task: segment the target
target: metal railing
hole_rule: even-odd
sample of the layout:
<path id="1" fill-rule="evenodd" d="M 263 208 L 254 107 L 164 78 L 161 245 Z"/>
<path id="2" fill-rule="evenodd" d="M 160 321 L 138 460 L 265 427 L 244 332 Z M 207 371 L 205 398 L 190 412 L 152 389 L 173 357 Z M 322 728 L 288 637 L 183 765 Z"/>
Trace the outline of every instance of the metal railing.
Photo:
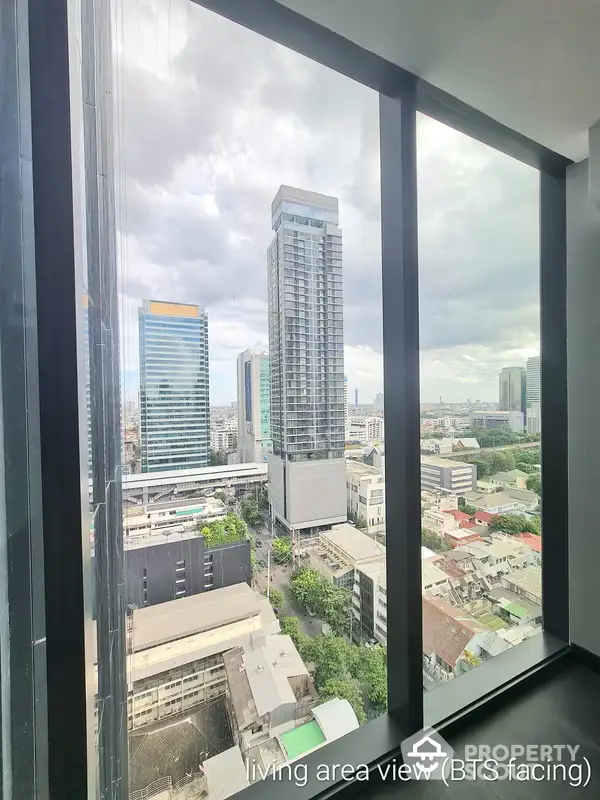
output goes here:
<path id="1" fill-rule="evenodd" d="M 149 800 L 160 793 L 173 790 L 172 778 L 168 776 L 163 778 L 158 779 L 147 786 L 143 789 L 137 790 L 129 794 L 129 800 Z"/>

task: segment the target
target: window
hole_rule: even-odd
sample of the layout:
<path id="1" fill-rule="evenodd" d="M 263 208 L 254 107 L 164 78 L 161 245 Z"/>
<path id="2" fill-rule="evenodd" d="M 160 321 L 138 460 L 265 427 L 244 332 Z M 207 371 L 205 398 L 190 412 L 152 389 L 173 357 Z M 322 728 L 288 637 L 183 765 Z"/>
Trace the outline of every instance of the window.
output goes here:
<path id="1" fill-rule="evenodd" d="M 541 632 L 541 617 L 540 446 L 539 172 L 435 120 L 418 116 L 419 256 L 421 373 L 421 443 L 423 578 L 423 630 L 424 686 L 433 691 L 447 681 L 480 666 L 489 655 L 505 652 Z M 528 614 L 519 603 L 519 586 L 535 587 Z M 444 630 L 455 629 L 459 619 L 461 632 L 454 635 L 451 661 L 448 647 L 442 642 Z M 518 618 L 505 614 L 506 607 L 519 608 Z M 524 567 L 529 582 L 519 581 Z"/>
<path id="2" fill-rule="evenodd" d="M 52 54 L 68 52 L 71 43 L 58 39 L 64 24 L 39 31 L 41 8 L 30 8 L 31 32 L 32 89 L 15 102 L 25 59 L 7 76 L 12 101 L 0 110 L 0 123 L 14 160 L 5 172 L 19 183 L 6 204 L 10 223 L 2 227 L 0 346 L 4 458 L 21 479 L 2 473 L 11 518 L 26 522 L 24 556 L 41 553 L 50 603 L 43 602 L 35 563 L 27 563 L 24 610 L 13 608 L 12 541 L 4 535 L 9 564 L 0 563 L 0 583 L 8 592 L 12 637 L 1 637 L 4 661 L 23 638 L 26 666 L 41 618 L 54 645 L 60 629 L 65 653 L 47 648 L 48 714 L 52 774 L 74 774 L 72 796 L 109 795 L 123 776 L 125 723 L 134 728 L 132 681 L 143 673 L 145 694 L 184 672 L 181 667 L 149 673 L 196 643 L 240 641 L 240 629 L 257 633 L 245 647 L 261 648 L 261 626 L 287 631 L 307 666 L 304 625 L 271 610 L 263 592 L 273 574 L 273 605 L 292 569 L 303 563 L 329 581 L 325 605 L 312 582 L 306 626 L 327 622 L 337 640 L 334 682 L 314 668 L 317 699 L 335 690 L 361 723 L 375 724 L 386 709 L 386 652 L 382 605 L 389 547 L 390 579 L 390 685 L 395 707 L 423 705 L 442 685 L 422 697 L 422 655 L 430 683 L 468 673 L 453 692 L 487 671 L 481 663 L 498 652 L 515 653 L 524 638 L 566 604 L 540 595 L 540 564 L 560 595 L 562 566 L 541 555 L 539 493 L 544 479 L 544 546 L 561 550 L 561 525 L 550 531 L 566 460 L 561 405 L 546 387 L 562 380 L 562 289 L 544 309 L 544 382 L 532 319 L 536 312 L 537 173 L 429 119 L 419 122 L 423 537 L 422 565 L 415 556 L 420 532 L 416 516 L 418 455 L 398 461 L 416 405 L 409 397 L 417 376 L 416 362 L 393 358 L 417 341 L 408 309 L 417 305 L 411 234 L 411 103 L 394 68 L 355 49 L 351 70 L 385 95 L 343 76 L 345 57 L 334 33 L 316 49 L 342 72 L 330 70 L 255 34 L 254 4 L 227 4 L 230 14 L 248 15 L 245 28 L 187 2 L 156 0 L 150 12 L 116 14 L 115 43 L 107 36 L 110 4 L 95 2 L 94 24 L 74 31 L 69 87 L 57 75 L 49 104 L 39 74 L 55 75 Z M 385 523 L 356 502 L 370 480 L 356 479 L 354 498 L 343 497 L 355 450 L 366 451 L 356 465 L 388 474 Z M 552 187 L 543 175 L 541 219 L 548 221 L 548 193 L 561 206 L 565 162 L 503 129 L 503 145 L 552 170 Z M 131 746 L 131 796 L 143 796 L 154 779 L 176 786 L 186 764 L 170 746 L 154 754 L 151 781 L 141 782 L 140 748 Z M 250 396 L 251 426 L 237 425 L 245 392 L 238 357 L 256 348 L 269 362 L 269 389 Z M 443 602 L 452 628 L 452 604 L 458 602 L 461 625 L 472 637 L 440 655 L 427 620 Z M 417 79 L 418 104 L 480 134 L 488 122 L 433 94 Z M 208 725 L 215 733 L 188 756 L 194 767 L 240 740 L 225 726 Z M 222 665 L 198 695 L 225 718 L 229 675 Z M 95 596 L 96 665 L 83 662 L 84 596 Z M 540 476 L 541 382 L 556 430 L 544 432 L 555 470 Z M 367 535 L 373 556 L 359 571 L 333 543 Z M 461 550 L 487 578 L 467 597 L 458 597 Z M 561 266 L 565 242 L 559 213 L 541 270 Z M 23 103 L 23 132 L 36 166 L 32 199 L 13 110 Z M 32 696 L 28 668 L 4 681 L 2 701 Z M 411 623 L 415 601 L 424 608 L 425 654 L 410 651 Z M 380 292 L 380 223 L 383 218 L 385 279 L 392 265 L 405 292 Z M 387 443 L 382 425 L 364 422 L 384 413 L 380 306 L 385 303 Z M 273 34 L 294 42 L 290 11 L 272 2 Z M 27 95 L 55 136 L 28 135 Z M 140 718 L 148 733 L 164 710 L 177 726 L 178 698 Z M 203 586 L 202 553 L 213 552 L 218 579 Z M 94 691 L 96 741 L 85 740 L 83 698 L 87 695 L 90 726 Z M 433 594 L 416 598 L 409 581 L 421 569 Z M 80 511 L 81 464 L 90 477 L 90 503 Z M 73 746 L 59 755 L 57 709 Z M 392 336 L 389 310 L 404 303 L 399 337 Z M 217 626 L 219 610 L 236 607 L 242 616 Z M 264 459 L 284 467 L 266 487 Z M 382 214 L 379 207 L 379 119 L 382 127 Z M 86 744 L 103 762 L 83 769 Z M 28 708 L 28 730 L 39 730 L 37 709 Z M 240 603 L 219 603 L 219 592 L 241 595 Z M 75 622 L 64 638 L 64 604 Z M 97 576 L 95 592 L 81 585 L 82 577 Z M 313 48 L 309 21 L 300 47 Z M 81 549 L 80 515 L 91 546 Z M 14 785 L 17 796 L 33 797 L 32 788 Z M 396 670 L 404 654 L 417 669 Z M 243 666 L 228 664 L 232 674 L 243 682 Z M 377 739 L 361 731 L 365 750 Z M 47 532 L 63 529 L 59 544 Z M 108 113 L 115 98 L 116 125 Z M 347 608 L 350 592 L 361 601 Z"/>

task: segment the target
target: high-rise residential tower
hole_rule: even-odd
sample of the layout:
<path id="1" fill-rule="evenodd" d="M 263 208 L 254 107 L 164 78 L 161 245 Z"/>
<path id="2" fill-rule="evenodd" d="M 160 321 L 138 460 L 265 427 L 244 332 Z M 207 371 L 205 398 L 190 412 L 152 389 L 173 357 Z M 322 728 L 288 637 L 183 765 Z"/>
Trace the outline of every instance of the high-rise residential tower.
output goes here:
<path id="1" fill-rule="evenodd" d="M 499 374 L 499 403 L 498 410 L 503 411 L 512 411 L 525 413 L 526 405 L 526 373 L 524 367 L 504 367 Z"/>
<path id="2" fill-rule="evenodd" d="M 140 432 L 141 472 L 147 472 L 207 467 L 209 460 L 210 422 L 209 401 L 208 322 L 205 310 L 196 305 L 147 300 L 143 300 L 139 314 L 140 369 Z"/>
<path id="3" fill-rule="evenodd" d="M 526 426 L 527 432 L 532 434 L 541 433 L 541 389 L 540 366 L 540 356 L 528 358 L 526 366 Z"/>
<path id="4" fill-rule="evenodd" d="M 271 447 L 270 392 L 270 378 L 269 357 L 268 353 L 251 350 L 246 350 L 238 355 L 237 364 L 237 400 L 238 422 L 238 450 L 240 463 L 266 461 Z"/>
<path id="5" fill-rule="evenodd" d="M 338 198 L 281 185 L 272 205 L 272 227 L 276 234 L 268 250 L 268 302 L 271 387 L 271 428 L 273 451 L 269 456 L 269 494 L 274 515 L 287 530 L 311 532 L 346 520 L 345 433 L 342 266 L 342 233 L 338 225 Z"/>

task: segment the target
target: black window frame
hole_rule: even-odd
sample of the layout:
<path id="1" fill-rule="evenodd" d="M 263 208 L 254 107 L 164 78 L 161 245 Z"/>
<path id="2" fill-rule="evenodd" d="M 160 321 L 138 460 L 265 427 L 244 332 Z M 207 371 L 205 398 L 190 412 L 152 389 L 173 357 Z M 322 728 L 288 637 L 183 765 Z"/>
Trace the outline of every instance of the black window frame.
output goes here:
<path id="1" fill-rule="evenodd" d="M 311 768 L 322 762 L 378 765 L 396 754 L 402 740 L 427 724 L 448 725 L 565 653 L 569 639 L 568 558 L 566 314 L 566 220 L 565 173 L 571 161 L 485 115 L 394 64 L 272 0 L 190 0 L 379 92 L 380 98 L 380 129 L 384 367 L 386 426 L 386 479 L 396 489 L 387 493 L 386 524 L 396 534 L 388 539 L 388 571 L 393 563 L 394 575 L 389 575 L 387 595 L 389 713 L 305 758 L 311 776 L 305 786 L 285 785 L 293 800 L 303 800 L 336 788 L 338 779 L 317 781 Z M 419 111 L 540 170 L 540 271 L 543 505 L 544 556 L 542 562 L 544 633 L 451 682 L 451 692 L 422 693 L 422 660 L 420 538 L 419 351 L 416 146 L 416 116 Z M 81 528 L 85 463 L 80 440 L 81 345 L 77 326 L 79 285 L 75 239 L 69 58 L 68 0 L 19 0 L 18 5 L 27 10 L 29 49 L 24 54 L 29 66 L 31 143 L 35 246 L 40 441 L 43 509 L 46 632 L 47 756 L 51 796 L 85 798 L 95 772 L 93 737 L 93 705 L 86 693 L 86 640 L 90 615 L 86 602 L 90 555 Z M 281 784 L 268 780 L 245 789 L 245 797 L 281 797 Z M 122 783 L 119 790 L 124 799 L 128 790 Z"/>

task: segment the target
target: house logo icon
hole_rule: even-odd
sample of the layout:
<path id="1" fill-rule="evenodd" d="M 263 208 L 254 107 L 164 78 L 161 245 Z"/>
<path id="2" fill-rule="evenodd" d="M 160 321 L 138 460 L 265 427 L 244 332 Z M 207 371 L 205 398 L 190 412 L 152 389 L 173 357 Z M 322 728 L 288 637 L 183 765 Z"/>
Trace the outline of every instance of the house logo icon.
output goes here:
<path id="1" fill-rule="evenodd" d="M 404 763 L 410 767 L 412 778 L 416 780 L 444 780 L 450 772 L 454 750 L 433 728 L 425 728 L 402 742 L 401 747 Z"/>

